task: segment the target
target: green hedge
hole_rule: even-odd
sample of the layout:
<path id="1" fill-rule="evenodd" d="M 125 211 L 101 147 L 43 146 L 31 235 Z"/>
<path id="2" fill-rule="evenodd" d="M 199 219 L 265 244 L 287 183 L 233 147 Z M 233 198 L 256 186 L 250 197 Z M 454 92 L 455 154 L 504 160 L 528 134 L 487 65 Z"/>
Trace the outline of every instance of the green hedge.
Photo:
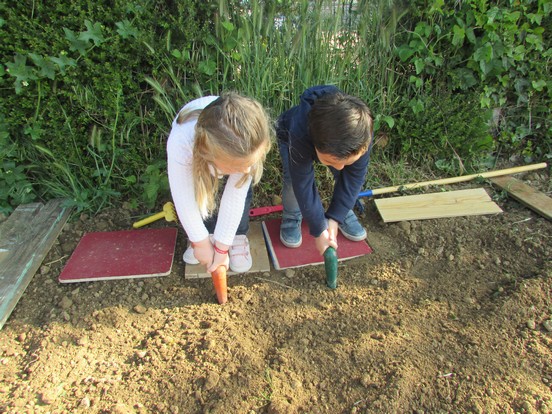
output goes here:
<path id="1" fill-rule="evenodd" d="M 397 54 L 403 64 L 402 69 L 411 86 L 409 105 L 413 113 L 417 114 L 426 110 L 426 104 L 435 105 L 435 99 L 443 90 L 473 99 L 474 94 L 479 95 L 473 106 L 494 110 L 489 129 L 494 135 L 496 153 L 523 155 L 526 162 L 552 158 L 552 79 L 551 75 L 552 51 L 551 45 L 552 31 L 552 3 L 544 0 L 508 0 L 496 1 L 474 0 L 453 1 L 435 0 L 417 0 L 409 3 L 407 17 L 403 22 L 405 30 L 397 38 Z"/>
<path id="2" fill-rule="evenodd" d="M 163 161 L 166 130 L 158 127 L 166 123 L 164 115 L 155 103 L 145 78 L 159 71 L 158 51 L 166 50 L 165 40 L 169 35 L 186 45 L 203 37 L 206 31 L 204 22 L 209 22 L 212 11 L 205 3 L 191 1 L 169 2 L 135 1 L 104 1 L 75 2 L 19 2 L 0 5 L 0 57 L 0 160 L 0 211 L 8 211 L 16 205 L 44 197 L 67 196 L 81 209 L 99 209 L 122 193 L 131 199 L 153 205 L 159 192 L 167 189 Z"/>
<path id="3" fill-rule="evenodd" d="M 184 102 L 202 94 L 232 89 L 258 98 L 274 117 L 298 101 L 301 91 L 314 84 L 333 83 L 368 102 L 374 114 L 376 132 L 391 138 L 383 160 L 405 160 L 412 166 L 429 161 L 448 175 L 492 167 L 493 157 L 519 155 L 523 162 L 552 159 L 551 2 L 543 0 L 468 0 L 449 2 L 442 0 L 307 1 L 245 2 L 235 0 L 162 2 L 148 0 L 77 2 L 2 2 L 0 10 L 0 213 L 7 213 L 21 203 L 55 197 L 67 197 L 78 209 L 95 211 L 120 199 L 151 209 L 168 195 L 165 155 L 165 141 L 174 113 Z M 259 187 L 262 199 L 279 192 L 279 162 L 276 150 L 269 157 L 265 176 Z"/>

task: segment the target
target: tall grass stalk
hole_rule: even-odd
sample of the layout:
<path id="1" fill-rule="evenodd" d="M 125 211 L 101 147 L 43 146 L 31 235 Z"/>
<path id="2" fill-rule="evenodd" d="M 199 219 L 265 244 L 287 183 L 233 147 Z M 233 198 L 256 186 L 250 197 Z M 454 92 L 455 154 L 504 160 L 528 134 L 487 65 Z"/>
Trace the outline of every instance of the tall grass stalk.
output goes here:
<path id="1" fill-rule="evenodd" d="M 395 74 L 391 63 L 393 56 L 393 38 L 397 22 L 402 16 L 401 11 L 390 0 L 364 1 L 353 4 L 348 0 L 311 2 L 304 0 L 294 3 L 286 14 L 277 11 L 273 5 L 253 2 L 248 10 L 233 10 L 228 0 L 220 0 L 220 14 L 217 21 L 214 41 L 219 80 L 210 84 L 212 94 L 218 89 L 230 87 L 261 100 L 277 115 L 295 103 L 303 90 L 317 84 L 330 83 L 366 100 L 376 113 L 388 111 L 398 97 L 395 93 L 399 90 L 397 83 L 401 81 Z M 211 47 L 209 42 L 202 47 Z"/>
<path id="2" fill-rule="evenodd" d="M 401 77 L 397 76 L 391 63 L 394 55 L 393 41 L 397 24 L 403 14 L 393 0 L 381 0 L 353 2 L 344 0 L 333 1 L 325 0 L 314 2 L 306 0 L 292 2 L 285 8 L 278 9 L 277 2 L 240 2 L 238 8 L 232 0 L 219 0 L 219 6 L 211 36 L 195 42 L 190 46 L 167 43 L 167 55 L 160 66 L 158 79 L 148 79 L 156 94 L 158 104 L 171 120 L 184 100 L 197 97 L 192 85 L 198 85 L 204 94 L 216 94 L 229 89 L 257 98 L 276 116 L 296 103 L 304 89 L 317 84 L 334 84 L 349 93 L 365 100 L 375 113 L 389 114 L 399 97 Z M 200 79 L 188 79 L 176 68 L 185 65 L 193 68 L 213 68 L 212 72 L 204 69 L 205 76 Z"/>
<path id="3" fill-rule="evenodd" d="M 185 45 L 167 41 L 167 54 L 162 58 L 156 77 L 147 80 L 155 92 L 156 100 L 170 123 L 181 105 L 199 95 L 197 89 L 201 89 L 201 94 L 217 94 L 225 90 L 233 90 L 256 98 L 266 107 L 273 118 L 297 103 L 301 94 L 306 88 L 319 84 L 334 84 L 346 92 L 359 97 L 367 102 L 376 118 L 376 130 L 381 124 L 378 119 L 392 119 L 394 105 L 400 98 L 399 91 L 404 90 L 402 83 L 408 81 L 396 75 L 393 63 L 395 30 L 405 12 L 392 0 L 336 1 L 324 0 L 315 2 L 304 0 L 286 3 L 268 2 L 237 2 L 230 0 L 220 0 L 210 36 Z M 279 161 L 277 151 L 273 151 L 266 164 L 267 179 L 278 171 Z M 185 67 L 195 68 L 195 80 L 184 76 Z M 273 194 L 279 193 L 279 180 L 270 180 Z M 270 189 L 263 188 L 264 192 L 270 193 Z"/>

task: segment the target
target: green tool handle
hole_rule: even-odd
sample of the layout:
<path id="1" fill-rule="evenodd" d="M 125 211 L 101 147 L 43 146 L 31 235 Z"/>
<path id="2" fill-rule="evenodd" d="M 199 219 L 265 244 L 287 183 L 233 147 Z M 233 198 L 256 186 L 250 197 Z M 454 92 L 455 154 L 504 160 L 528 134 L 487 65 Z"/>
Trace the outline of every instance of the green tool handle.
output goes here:
<path id="1" fill-rule="evenodd" d="M 337 289 L 337 275 L 338 259 L 336 249 L 332 247 L 328 247 L 325 251 L 323 257 L 324 255 L 324 260 L 326 276 L 326 283 L 329 288 L 333 289 Z"/>

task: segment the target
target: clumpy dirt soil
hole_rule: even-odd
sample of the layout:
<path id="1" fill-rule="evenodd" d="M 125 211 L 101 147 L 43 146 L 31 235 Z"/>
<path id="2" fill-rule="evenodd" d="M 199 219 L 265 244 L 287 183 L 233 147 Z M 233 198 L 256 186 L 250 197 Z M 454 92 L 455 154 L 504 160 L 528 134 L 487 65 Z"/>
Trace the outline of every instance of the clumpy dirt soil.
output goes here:
<path id="1" fill-rule="evenodd" d="M 8 413 L 537 413 L 552 413 L 552 223 L 484 183 L 485 187 L 503 209 L 503 214 L 383 224 L 372 199 L 367 201 L 363 222 L 369 231 L 368 241 L 374 250 L 372 254 L 340 264 L 338 290 L 326 288 L 323 266 L 229 276 L 229 303 L 217 305 L 211 279 L 185 280 L 181 256 L 186 239 L 180 231 L 173 271 L 168 277 L 72 284 L 58 284 L 58 275 L 85 232 L 129 229 L 139 213 L 122 208 L 105 211 L 95 217 L 76 215 L 65 227 L 0 333 L 0 411 Z M 525 181 L 550 193 L 550 177 L 533 173 L 541 181 Z M 169 226 L 175 224 L 159 222 L 155 226 Z"/>

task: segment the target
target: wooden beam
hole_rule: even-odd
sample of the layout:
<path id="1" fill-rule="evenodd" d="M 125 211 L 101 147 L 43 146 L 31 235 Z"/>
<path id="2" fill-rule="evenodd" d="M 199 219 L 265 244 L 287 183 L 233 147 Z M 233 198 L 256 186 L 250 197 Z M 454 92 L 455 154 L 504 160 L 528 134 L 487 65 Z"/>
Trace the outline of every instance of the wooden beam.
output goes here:
<path id="1" fill-rule="evenodd" d="M 492 201 L 486 191 L 482 188 L 464 190 L 388 198 L 375 200 L 376 205 L 384 222 L 390 222 L 439 218 L 473 215 L 492 214 L 501 213 L 502 211 L 498 205 Z"/>
<path id="2" fill-rule="evenodd" d="M 509 193 L 512 197 L 549 220 L 552 220 L 552 199 L 545 194 L 533 188 L 519 180 L 513 177 L 507 176 L 502 177 L 496 177 L 491 179 L 491 182 Z"/>
<path id="3" fill-rule="evenodd" d="M 69 217 L 71 209 L 63 206 L 64 200 L 57 199 L 49 202 L 44 206 L 41 202 L 18 206 L 8 219 L 0 224 L 0 330 L 5 323 L 53 244 Z"/>

